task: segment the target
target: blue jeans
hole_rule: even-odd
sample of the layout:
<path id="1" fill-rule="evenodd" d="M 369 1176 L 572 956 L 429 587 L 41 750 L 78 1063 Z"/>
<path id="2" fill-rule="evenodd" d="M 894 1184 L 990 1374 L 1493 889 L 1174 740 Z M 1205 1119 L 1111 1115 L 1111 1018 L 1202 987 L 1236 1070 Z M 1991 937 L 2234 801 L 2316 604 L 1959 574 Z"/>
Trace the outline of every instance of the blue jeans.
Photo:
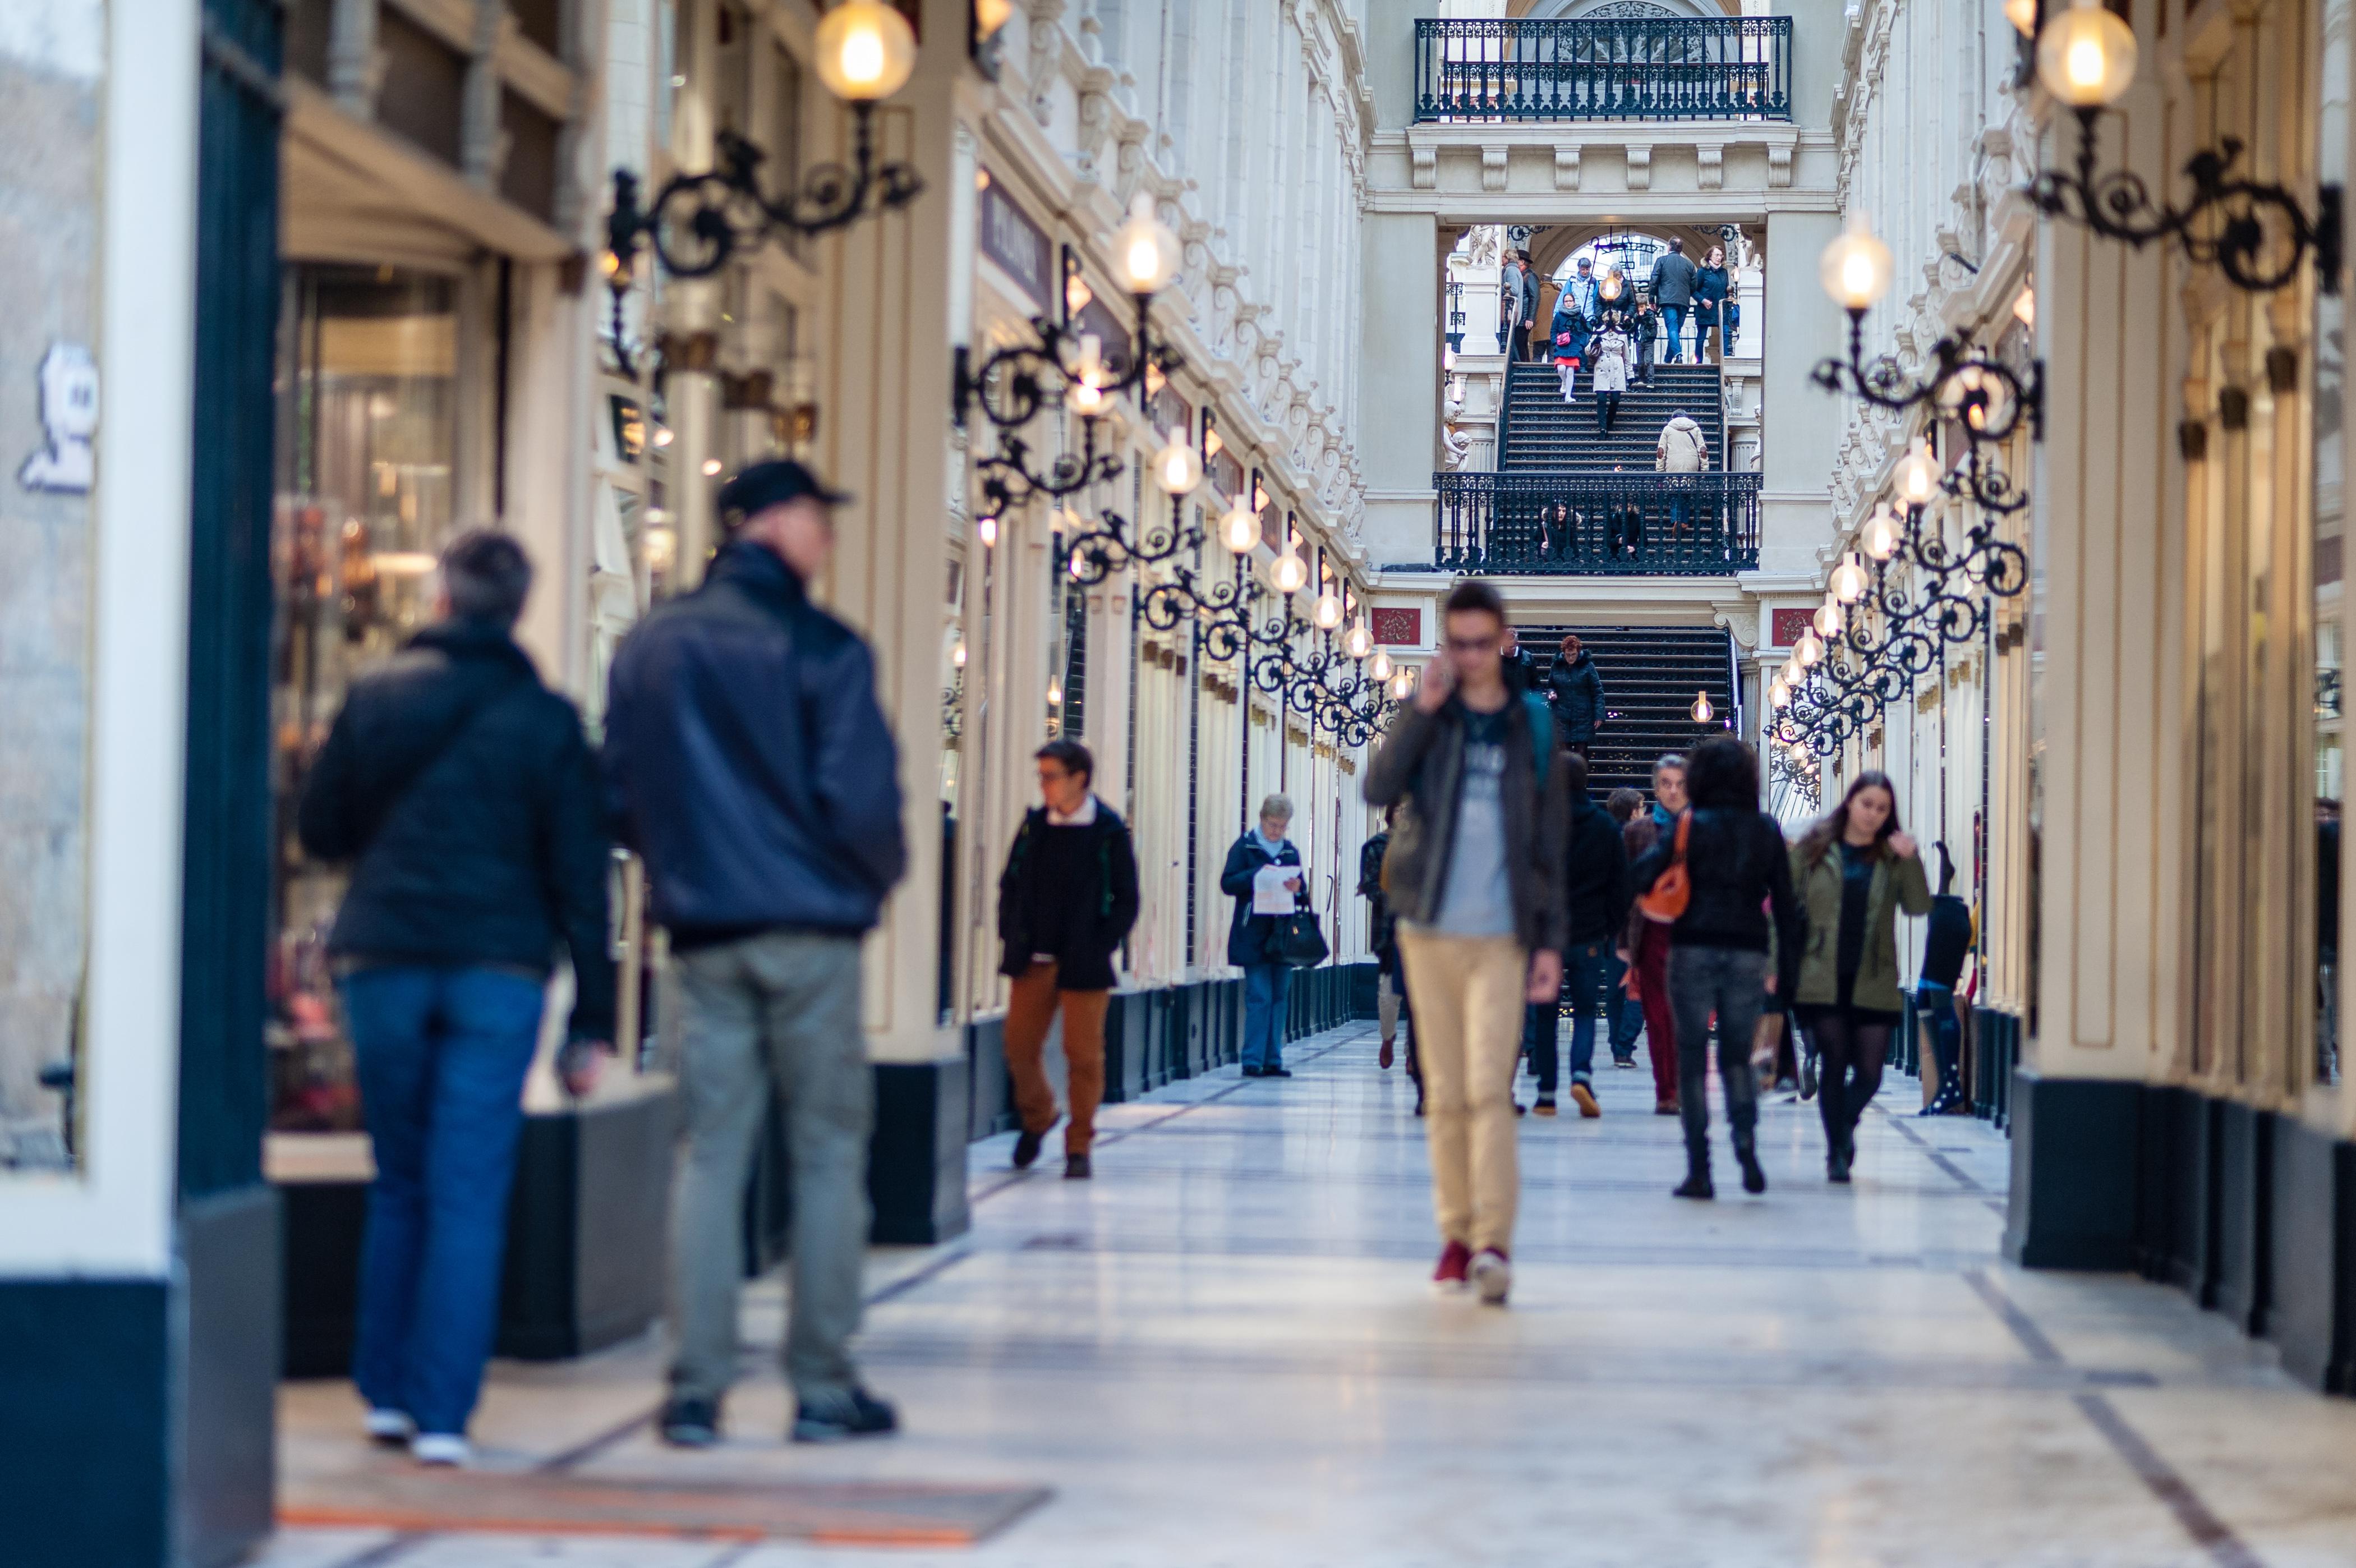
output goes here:
<path id="1" fill-rule="evenodd" d="M 537 1043 L 545 992 L 541 982 L 516 972 L 485 968 L 399 966 L 364 969 L 347 976 L 341 988 L 377 1172 L 369 1195 L 360 1273 L 353 1379 L 370 1407 L 407 1412 L 424 1434 L 462 1434 L 466 1428 L 495 1337 L 509 1191 L 523 1119 L 520 1093 Z"/>
<path id="2" fill-rule="evenodd" d="M 1688 306 L 1665 305 L 1660 307 L 1664 320 L 1666 340 L 1662 362 L 1672 363 L 1679 362 L 1681 359 L 1680 339 Z"/>
<path id="3" fill-rule="evenodd" d="M 1623 970 L 1610 937 L 1571 946 L 1564 954 L 1564 983 L 1561 1005 L 1569 1007 L 1573 1017 L 1569 1077 L 1573 1083 L 1591 1083 L 1597 1018 L 1616 1015 L 1616 1005 L 1604 996 L 1607 984 L 1616 998 L 1618 979 Z M 1539 1094 L 1553 1095 L 1558 1080 L 1557 1006 L 1533 1006 L 1526 1036 Z"/>
<path id="4" fill-rule="evenodd" d="M 1954 1007 L 1954 996 L 1952 988 L 1924 983 L 1919 985 L 1915 995 L 1916 1015 L 1930 1026 L 1934 1064 L 1938 1074 L 1938 1094 L 1961 1093 L 1960 1069 L 1961 1027 Z"/>
<path id="5" fill-rule="evenodd" d="M 1288 1015 L 1288 1002 L 1292 972 L 1290 966 L 1279 963 L 1262 963 L 1245 967 L 1245 1026 L 1241 1059 L 1245 1069 L 1272 1069 L 1282 1065 L 1281 1054 Z"/>

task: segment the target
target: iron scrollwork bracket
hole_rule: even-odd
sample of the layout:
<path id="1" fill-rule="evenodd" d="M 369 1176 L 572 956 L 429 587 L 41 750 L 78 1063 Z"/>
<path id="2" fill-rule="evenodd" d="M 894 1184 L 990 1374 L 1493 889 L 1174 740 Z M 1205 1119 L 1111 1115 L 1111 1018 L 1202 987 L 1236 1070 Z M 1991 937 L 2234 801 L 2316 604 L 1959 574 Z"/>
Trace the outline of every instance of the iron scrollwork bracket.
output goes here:
<path id="1" fill-rule="evenodd" d="M 2333 184 L 2319 185 L 2312 217 L 2294 192 L 2282 185 L 2245 178 L 2233 172 L 2244 147 L 2232 137 L 2191 156 L 2183 171 L 2192 186 L 2190 199 L 2180 208 L 2156 201 L 2143 177 L 2125 168 L 2097 174 L 2096 108 L 2079 108 L 2080 138 L 2074 170 L 2040 170 L 2026 189 L 2030 201 L 2046 216 L 2073 220 L 2098 235 L 2139 248 L 2153 242 L 2174 240 L 2195 264 L 2214 264 L 2235 286 L 2251 293 L 2270 293 L 2291 284 L 2309 252 L 2315 256 L 2319 291 L 2338 295 L 2344 258 L 2342 187 Z"/>
<path id="2" fill-rule="evenodd" d="M 1935 368 L 1925 376 L 1912 377 L 1892 354 L 1865 360 L 1862 344 L 1863 309 L 1851 308 L 1847 358 L 1826 358 L 1813 368 L 1810 380 L 1828 392 L 1847 392 L 1875 407 L 1902 414 L 1925 406 L 1959 422 L 1972 446 L 2005 441 L 2026 421 L 2033 439 L 2042 440 L 2044 402 L 2042 360 L 2032 363 L 2026 376 L 1995 357 L 1970 348 L 1955 337 L 1942 337 L 1933 348 Z"/>

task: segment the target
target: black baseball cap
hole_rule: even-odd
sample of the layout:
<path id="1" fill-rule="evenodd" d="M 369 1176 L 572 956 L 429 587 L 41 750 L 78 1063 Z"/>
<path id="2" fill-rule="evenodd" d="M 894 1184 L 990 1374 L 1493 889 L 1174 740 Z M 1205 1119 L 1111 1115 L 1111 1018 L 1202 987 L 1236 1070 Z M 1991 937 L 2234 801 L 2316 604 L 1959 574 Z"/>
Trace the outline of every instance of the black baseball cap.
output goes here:
<path id="1" fill-rule="evenodd" d="M 771 459 L 755 463 L 737 473 L 723 485 L 718 496 L 718 507 L 723 514 L 733 512 L 747 518 L 771 507 L 808 497 L 828 505 L 843 505 L 852 499 L 848 493 L 828 489 L 804 464 L 789 459 Z"/>

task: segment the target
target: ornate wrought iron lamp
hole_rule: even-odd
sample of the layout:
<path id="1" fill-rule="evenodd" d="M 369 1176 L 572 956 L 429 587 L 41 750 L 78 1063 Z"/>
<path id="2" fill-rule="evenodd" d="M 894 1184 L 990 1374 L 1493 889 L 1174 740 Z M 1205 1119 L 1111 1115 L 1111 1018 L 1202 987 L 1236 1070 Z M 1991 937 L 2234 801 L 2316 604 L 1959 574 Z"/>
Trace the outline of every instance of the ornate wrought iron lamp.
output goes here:
<path id="1" fill-rule="evenodd" d="M 2125 168 L 2097 174 L 2097 117 L 2123 95 L 2134 81 L 2139 49 L 2129 24 L 2093 0 L 2075 0 L 2072 6 L 2036 29 L 2036 73 L 2051 95 L 2072 108 L 2080 122 L 2079 145 L 2072 170 L 2040 170 L 2026 189 L 2029 199 L 2047 216 L 2075 221 L 2098 235 L 2139 248 L 2155 241 L 2174 241 L 2195 263 L 2214 264 L 2233 285 L 2251 293 L 2270 293 L 2291 284 L 2310 251 L 2316 259 L 2319 289 L 2337 294 L 2343 259 L 2343 189 L 2337 184 L 2320 185 L 2312 214 L 2288 188 L 2235 175 L 2243 144 L 2230 137 L 2194 154 L 2184 165 L 2191 197 L 2180 207 L 2155 199 L 2142 177 Z"/>

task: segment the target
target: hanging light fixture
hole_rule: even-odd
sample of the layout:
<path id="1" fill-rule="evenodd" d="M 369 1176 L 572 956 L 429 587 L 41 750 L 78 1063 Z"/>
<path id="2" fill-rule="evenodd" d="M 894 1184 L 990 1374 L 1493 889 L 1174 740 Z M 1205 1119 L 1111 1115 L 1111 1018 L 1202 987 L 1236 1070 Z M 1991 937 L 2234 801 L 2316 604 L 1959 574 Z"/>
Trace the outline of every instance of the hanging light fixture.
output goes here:
<path id="1" fill-rule="evenodd" d="M 1767 688 L 1767 694 L 1771 706 L 1779 710 L 1788 705 L 1792 695 L 1791 690 L 1780 673 L 1771 679 Z"/>
<path id="2" fill-rule="evenodd" d="M 1288 539 L 1286 550 L 1270 566 L 1270 580 L 1280 593 L 1289 596 L 1298 593 L 1307 584 L 1308 569 L 1292 541 Z"/>
<path id="3" fill-rule="evenodd" d="M 1823 659 L 1825 652 L 1825 645 L 1812 628 L 1804 634 L 1794 649 L 1794 656 L 1804 668 L 1812 668 Z"/>
<path id="4" fill-rule="evenodd" d="M 1235 556 L 1249 555 L 1260 541 L 1260 531 L 1257 516 L 1243 497 L 1237 496 L 1222 517 L 1220 534 L 1222 545 Z"/>
<path id="5" fill-rule="evenodd" d="M 1092 418 L 1104 413 L 1108 405 L 1106 388 L 1108 378 L 1102 357 L 1102 340 L 1098 334 L 1083 334 L 1079 339 L 1078 359 L 1074 368 L 1066 400 L 1072 413 L 1084 418 Z"/>
<path id="6" fill-rule="evenodd" d="M 1696 724 L 1708 724 L 1715 715 L 1715 711 L 1709 701 L 1707 690 L 1698 692 L 1689 710 L 1690 716 Z"/>
<path id="7" fill-rule="evenodd" d="M 1862 597 L 1870 581 L 1856 553 L 1848 552 L 1833 573 L 1831 585 L 1833 595 L 1841 604 L 1853 604 Z"/>
<path id="8" fill-rule="evenodd" d="M 1843 233 L 1827 246 L 1820 256 L 1820 279 L 1826 292 L 1847 310 L 1859 315 L 1879 302 L 1890 286 L 1894 267 L 1889 246 L 1873 234 L 1867 215 L 1859 209 L 1851 209 Z"/>
<path id="9" fill-rule="evenodd" d="M 841 0 L 819 22 L 814 37 L 813 65 L 823 84 L 838 97 L 854 103 L 873 102 L 892 95 L 906 83 L 916 60 L 916 40 L 907 19 L 883 0 Z"/>
<path id="10" fill-rule="evenodd" d="M 1193 445 L 1173 429 L 1167 435 L 1165 444 L 1152 460 L 1156 483 L 1168 495 L 1177 498 L 1189 494 L 1201 484 L 1204 466 Z"/>
<path id="11" fill-rule="evenodd" d="M 985 515 L 979 519 L 976 527 L 977 534 L 985 548 L 994 547 L 999 538 L 999 524 L 996 516 Z"/>
<path id="12" fill-rule="evenodd" d="M 1846 623 L 1843 608 L 1837 597 L 1828 592 L 1826 598 L 1811 618 L 1818 635 L 1827 639 L 1838 638 Z"/>
<path id="13" fill-rule="evenodd" d="M 1910 446 L 1899 467 L 1898 478 L 1901 494 L 1911 506 L 1925 506 L 1938 489 L 1938 468 L 1926 437 L 1918 435 Z"/>
<path id="14" fill-rule="evenodd" d="M 1346 614 L 1343 602 L 1334 590 L 1334 585 L 1329 582 L 1317 599 L 1312 609 L 1312 620 L 1319 629 L 1330 632 L 1340 627 Z"/>
<path id="15" fill-rule="evenodd" d="M 968 660 L 968 650 L 965 639 L 961 637 L 956 640 L 951 652 L 951 660 L 954 667 L 960 670 L 966 667 Z"/>
<path id="16" fill-rule="evenodd" d="M 2115 103 L 2132 84 L 2140 50 L 2130 25 L 2094 0 L 2074 0 L 2070 8 L 2046 24 L 2037 46 L 2038 77 L 2051 95 L 2076 109 L 2099 109 Z"/>
<path id="17" fill-rule="evenodd" d="M 1130 219 L 1111 236 L 1116 272 L 1132 295 L 1150 295 L 1166 285 L 1178 271 L 1183 258 L 1179 242 L 1173 231 L 1157 219 L 1153 196 L 1141 190 L 1132 199 Z"/>
<path id="18" fill-rule="evenodd" d="M 1408 701 L 1414 690 L 1416 682 L 1413 671 L 1408 667 L 1400 667 L 1392 677 L 1390 689 L 1393 698 L 1400 702 Z"/>
<path id="19" fill-rule="evenodd" d="M 1386 650 L 1378 647 L 1374 650 L 1368 668 L 1370 678 L 1378 683 L 1389 679 L 1393 671 L 1393 665 Z"/>
<path id="20" fill-rule="evenodd" d="M 1064 702 L 1065 694 L 1059 678 L 1051 675 L 1046 693 L 1047 701 L 1050 706 L 1060 707 Z"/>
<path id="21" fill-rule="evenodd" d="M 1877 506 L 1861 532 L 1860 539 L 1865 553 L 1877 562 L 1887 562 L 1894 556 L 1901 542 L 1901 536 L 1888 502 Z"/>
<path id="22" fill-rule="evenodd" d="M 1353 660 L 1365 660 L 1373 650 L 1373 639 L 1367 617 L 1363 608 L 1346 640 L 1345 649 Z"/>

